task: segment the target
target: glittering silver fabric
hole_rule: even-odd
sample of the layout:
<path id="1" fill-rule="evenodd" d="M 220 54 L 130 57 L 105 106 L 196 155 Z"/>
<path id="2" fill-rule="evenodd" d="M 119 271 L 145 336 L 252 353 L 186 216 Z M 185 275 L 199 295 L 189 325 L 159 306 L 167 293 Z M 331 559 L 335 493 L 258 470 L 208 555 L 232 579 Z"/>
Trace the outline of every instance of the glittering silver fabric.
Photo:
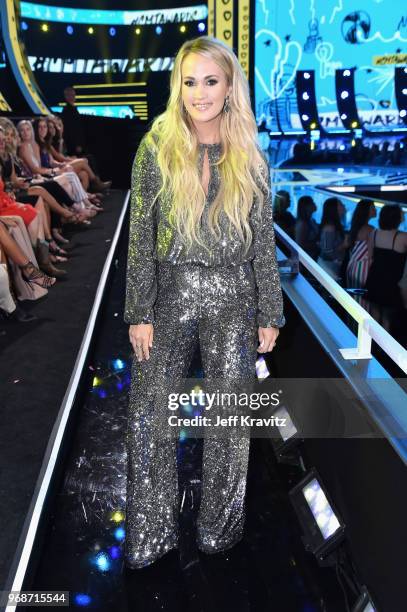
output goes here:
<path id="1" fill-rule="evenodd" d="M 149 361 L 133 361 L 126 441 L 128 460 L 126 513 L 125 562 L 129 567 L 140 568 L 150 564 L 180 543 L 178 520 L 180 504 L 177 469 L 177 439 L 168 435 L 168 392 L 175 389 L 177 382 L 186 378 L 195 350 L 199 344 L 205 380 L 224 380 L 226 390 L 229 381 L 254 379 L 258 343 L 257 326 L 284 325 L 280 284 L 274 249 L 274 237 L 270 206 L 267 202 L 262 221 L 253 223 L 254 236 L 252 250 L 244 260 L 239 244 L 222 239 L 227 242 L 216 246 L 212 259 L 197 249 L 185 257 L 181 242 L 167 225 L 164 213 L 151 210 L 150 204 L 159 187 L 159 171 L 143 141 L 136 156 L 132 180 L 132 202 L 125 319 L 127 323 L 154 322 L 154 338 Z M 203 552 L 212 553 L 229 548 L 242 538 L 245 518 L 245 492 L 250 438 L 232 434 L 226 438 L 208 437 L 204 439 L 201 501 L 197 521 L 197 545 Z M 219 155 L 220 145 L 200 145 L 200 170 L 206 146 L 210 163 Z M 207 202 L 208 206 L 216 194 L 218 176 L 212 167 Z"/>
<path id="2" fill-rule="evenodd" d="M 157 277 L 156 270 L 157 262 L 166 262 L 176 265 L 188 263 L 195 263 L 205 266 L 237 265 L 251 260 L 255 276 L 258 299 L 257 321 L 260 327 L 280 327 L 284 325 L 283 306 L 279 275 L 275 254 L 275 242 L 272 218 L 271 196 L 266 200 L 260 220 L 256 199 L 252 207 L 250 222 L 253 235 L 252 245 L 246 254 L 235 230 L 231 228 L 231 240 L 229 236 L 229 227 L 225 216 L 220 218 L 221 234 L 220 240 L 216 243 L 207 225 L 208 212 L 211 204 L 215 198 L 219 187 L 219 169 L 213 164 L 220 158 L 221 144 L 199 144 L 198 170 L 201 176 L 205 149 L 207 149 L 211 175 L 209 181 L 207 202 L 201 222 L 202 236 L 213 253 L 209 253 L 198 245 L 187 253 L 181 239 L 169 224 L 165 203 L 159 201 L 153 209 L 151 204 L 161 185 L 160 171 L 154 155 L 147 145 L 144 137 L 141 142 L 133 165 L 132 182 L 130 230 L 125 313 L 125 321 L 130 324 L 154 321 L 154 305 L 157 293 Z"/>

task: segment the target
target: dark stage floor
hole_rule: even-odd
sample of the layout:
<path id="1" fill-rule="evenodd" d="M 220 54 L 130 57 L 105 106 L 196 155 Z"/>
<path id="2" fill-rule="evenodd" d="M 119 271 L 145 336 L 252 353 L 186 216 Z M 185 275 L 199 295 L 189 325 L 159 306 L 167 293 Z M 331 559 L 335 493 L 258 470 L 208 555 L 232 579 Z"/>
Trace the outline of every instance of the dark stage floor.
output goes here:
<path id="1" fill-rule="evenodd" d="M 0 512 L 2 527 L 0 534 L 0 585 L 4 584 L 36 482 L 50 434 L 68 384 L 86 326 L 104 264 L 124 201 L 125 192 L 113 190 L 105 200 L 105 211 L 92 220 L 92 226 L 65 234 L 72 239 L 67 248 L 70 254 L 69 263 L 59 265 L 68 271 L 68 277 L 57 282 L 45 298 L 35 302 L 23 302 L 24 307 L 36 315 L 39 320 L 26 324 L 13 324 L 0 322 L 0 393 L 1 415 L 0 442 Z"/>
<path id="2" fill-rule="evenodd" d="M 216 555 L 204 555 L 196 550 L 194 535 L 194 521 L 199 504 L 201 442 L 185 441 L 179 444 L 180 487 L 184 501 L 180 518 L 182 535 L 181 551 L 172 551 L 158 562 L 141 570 L 124 570 L 122 556 L 125 498 L 125 458 L 124 437 L 131 351 L 128 339 L 128 329 L 122 320 L 126 237 L 123 237 L 114 272 L 96 332 L 97 340 L 87 368 L 87 394 L 79 415 L 65 474 L 45 538 L 35 579 L 31 587 L 35 590 L 70 590 L 72 606 L 105 611 L 195 611 L 282 612 L 342 612 L 344 608 L 343 596 L 333 570 L 319 568 L 311 555 L 305 553 L 297 520 L 288 500 L 286 480 L 282 478 L 266 440 L 252 440 L 247 496 L 247 519 L 244 540 L 228 552 Z M 199 375 L 199 359 L 193 365 L 194 375 Z"/>

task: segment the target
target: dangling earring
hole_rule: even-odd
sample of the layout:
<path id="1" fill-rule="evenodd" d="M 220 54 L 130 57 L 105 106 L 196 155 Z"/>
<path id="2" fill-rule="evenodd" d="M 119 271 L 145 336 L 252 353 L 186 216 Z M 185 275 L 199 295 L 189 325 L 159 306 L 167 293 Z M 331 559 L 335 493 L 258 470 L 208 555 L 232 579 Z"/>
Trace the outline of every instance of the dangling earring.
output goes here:
<path id="1" fill-rule="evenodd" d="M 226 113 L 228 113 L 230 109 L 229 98 L 229 96 L 227 96 L 225 100 L 224 105 L 223 111 Z"/>

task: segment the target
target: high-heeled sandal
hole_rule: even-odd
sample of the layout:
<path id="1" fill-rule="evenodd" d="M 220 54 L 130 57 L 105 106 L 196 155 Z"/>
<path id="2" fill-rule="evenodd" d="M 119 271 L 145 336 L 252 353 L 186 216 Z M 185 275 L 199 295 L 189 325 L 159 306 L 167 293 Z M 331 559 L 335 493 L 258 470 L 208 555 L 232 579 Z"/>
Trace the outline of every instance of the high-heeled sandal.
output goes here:
<path id="1" fill-rule="evenodd" d="M 56 228 L 52 228 L 52 234 L 54 239 L 63 244 L 69 244 L 70 241 L 62 236 L 62 235 Z"/>
<path id="2" fill-rule="evenodd" d="M 68 261 L 68 258 L 50 253 L 49 256 L 51 263 L 64 263 Z"/>
<path id="3" fill-rule="evenodd" d="M 56 281 L 56 277 L 51 277 L 45 274 L 40 270 L 30 261 L 25 264 L 26 265 L 19 266 L 21 271 L 22 277 L 26 283 L 30 285 L 34 284 L 46 289 L 54 285 Z"/>

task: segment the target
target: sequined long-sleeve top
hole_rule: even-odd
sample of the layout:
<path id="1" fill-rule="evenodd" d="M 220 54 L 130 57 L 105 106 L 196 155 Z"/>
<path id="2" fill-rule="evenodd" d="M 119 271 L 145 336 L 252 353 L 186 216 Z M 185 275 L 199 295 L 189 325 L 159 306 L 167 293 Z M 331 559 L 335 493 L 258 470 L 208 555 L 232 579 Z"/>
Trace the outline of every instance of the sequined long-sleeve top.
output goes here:
<path id="1" fill-rule="evenodd" d="M 284 323 L 282 294 L 275 250 L 275 242 L 270 195 L 265 199 L 261 217 L 256 213 L 257 205 L 255 196 L 249 220 L 252 231 L 252 242 L 247 253 L 233 227 L 229 238 L 229 225 L 225 216 L 220 215 L 221 239 L 215 240 L 207 225 L 209 207 L 215 198 L 220 184 L 219 170 L 214 163 L 220 158 L 222 144 L 199 144 L 198 166 L 201 177 L 205 152 L 207 148 L 210 168 L 210 178 L 206 203 L 202 218 L 201 229 L 202 235 L 210 249 L 211 253 L 198 245 L 194 246 L 187 252 L 181 238 L 169 223 L 165 205 L 158 197 L 155 206 L 150 206 L 161 186 L 161 173 L 153 152 L 147 144 L 145 135 L 140 144 L 134 161 L 132 173 L 129 248 L 128 255 L 125 310 L 124 319 L 128 324 L 154 323 L 154 305 L 157 295 L 157 263 L 164 262 L 179 265 L 190 263 L 207 266 L 238 265 L 252 260 L 258 295 L 257 323 L 261 327 L 282 327 Z"/>

